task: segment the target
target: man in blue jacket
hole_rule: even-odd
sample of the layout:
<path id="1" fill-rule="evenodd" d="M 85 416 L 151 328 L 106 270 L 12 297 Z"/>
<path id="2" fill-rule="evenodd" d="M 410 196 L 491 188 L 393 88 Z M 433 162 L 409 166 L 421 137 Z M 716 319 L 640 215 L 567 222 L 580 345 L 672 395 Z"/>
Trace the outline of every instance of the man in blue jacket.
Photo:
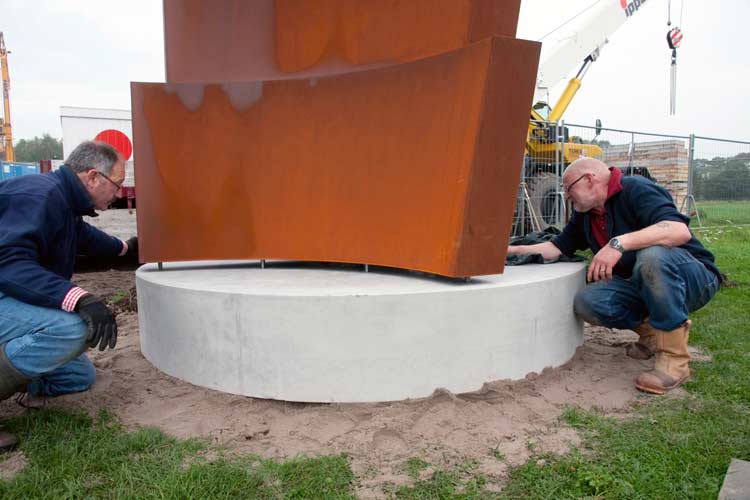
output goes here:
<path id="1" fill-rule="evenodd" d="M 18 392 L 27 392 L 32 395 L 52 396 L 87 390 L 95 381 L 95 369 L 84 353 L 87 347 L 114 348 L 117 338 L 117 326 L 113 314 L 101 300 L 71 282 L 76 254 L 112 256 L 134 252 L 137 246 L 136 238 L 124 242 L 101 231 L 83 221 L 82 215 L 95 216 L 95 210 L 105 210 L 118 195 L 125 176 L 125 164 L 118 152 L 108 144 L 88 141 L 78 146 L 60 169 L 50 174 L 21 176 L 0 183 L 0 401 Z M 15 437 L 0 431 L 0 449 L 15 446 Z"/>
<path id="2" fill-rule="evenodd" d="M 689 376 L 688 332 L 691 324 L 687 314 L 706 304 L 716 292 L 722 279 L 712 254 L 701 245 L 688 228 L 689 219 L 677 210 L 668 191 L 641 176 L 622 177 L 620 171 L 592 158 L 583 158 L 572 163 L 564 172 L 562 189 L 574 208 L 573 216 L 560 235 L 545 243 L 523 246 L 509 246 L 508 254 L 539 253 L 547 260 L 555 260 L 562 254 L 572 256 L 576 250 L 591 248 L 594 254 L 587 273 L 588 285 L 575 296 L 574 311 L 588 323 L 613 328 L 636 330 L 640 341 L 627 346 L 627 355 L 637 359 L 647 359 L 656 354 L 655 369 L 640 373 L 635 382 L 637 389 L 660 395 L 681 385 Z"/>

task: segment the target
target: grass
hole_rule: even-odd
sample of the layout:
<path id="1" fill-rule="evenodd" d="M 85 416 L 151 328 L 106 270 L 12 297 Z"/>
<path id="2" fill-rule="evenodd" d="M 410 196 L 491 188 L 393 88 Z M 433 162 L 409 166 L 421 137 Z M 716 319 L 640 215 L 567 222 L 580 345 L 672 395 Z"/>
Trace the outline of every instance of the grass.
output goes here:
<path id="1" fill-rule="evenodd" d="M 433 466 L 418 456 L 405 461 L 404 470 L 413 480 L 413 484 L 385 489 L 384 495 L 398 499 L 507 498 L 555 499 L 578 498 L 629 499 L 716 498 L 731 458 L 750 460 L 750 340 L 747 330 L 746 310 L 750 295 L 750 227 L 716 227 L 695 230 L 706 246 L 716 254 L 719 265 L 735 285 L 721 290 L 708 306 L 692 315 L 694 322 L 690 342 L 703 348 L 713 358 L 708 362 L 692 362 L 693 380 L 686 384 L 687 398 L 642 397 L 651 403 L 635 409 L 632 417 L 616 419 L 570 407 L 562 414 L 562 421 L 580 431 L 583 443 L 569 454 L 558 456 L 535 452 L 528 462 L 512 470 L 502 492 L 489 491 L 486 477 L 476 472 L 476 462 L 469 461 L 448 471 Z M 251 456 L 230 457 L 200 440 L 175 440 L 152 428 L 126 432 L 106 411 L 93 420 L 85 416 L 44 409 L 5 421 L 5 426 L 19 435 L 29 465 L 10 482 L 0 481 L 1 499 L 43 498 L 353 498 L 355 481 L 346 456 L 301 457 L 280 463 Z M 499 450 L 488 449 L 488 454 L 504 461 Z"/>
<path id="2" fill-rule="evenodd" d="M 353 498 L 352 487 L 354 479 L 346 457 L 298 458 L 281 463 L 250 456 L 226 459 L 219 451 L 198 440 L 181 441 L 168 437 L 156 429 L 145 428 L 129 433 L 106 412 L 102 412 L 95 421 L 81 414 L 71 414 L 53 410 L 40 410 L 9 420 L 5 427 L 23 437 L 22 449 L 29 463 L 22 472 L 9 482 L 0 481 L 0 497 L 4 499 L 48 498 L 53 499 L 94 498 L 132 499 L 315 498 L 336 499 Z"/>
<path id="3" fill-rule="evenodd" d="M 724 201 L 698 200 L 697 203 L 698 212 L 703 226 L 716 226 L 739 225 L 750 224 L 750 201 Z M 691 224 L 692 227 L 697 227 L 697 217 L 693 216 Z"/>

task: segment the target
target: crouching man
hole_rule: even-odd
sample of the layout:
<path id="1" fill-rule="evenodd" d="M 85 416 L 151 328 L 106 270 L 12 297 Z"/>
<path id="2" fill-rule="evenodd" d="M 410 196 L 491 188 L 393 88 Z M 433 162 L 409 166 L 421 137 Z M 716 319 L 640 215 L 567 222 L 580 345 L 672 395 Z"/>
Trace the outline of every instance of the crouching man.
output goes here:
<path id="1" fill-rule="evenodd" d="M 0 182 L 0 401 L 18 392 L 26 392 L 32 395 L 53 396 L 90 389 L 95 379 L 95 368 L 83 352 L 89 347 L 114 348 L 117 340 L 117 326 L 114 316 L 103 302 L 71 282 L 76 254 L 114 256 L 136 251 L 137 241 L 134 237 L 126 243 L 91 226 L 82 220 L 83 215 L 96 215 L 94 210 L 105 210 L 118 195 L 125 176 L 125 164 L 116 150 L 106 143 L 85 141 L 71 153 L 64 166 L 50 174 L 21 176 Z M 0 449 L 7 450 L 16 445 L 16 437 L 0 431 Z"/>
<path id="2" fill-rule="evenodd" d="M 628 356 L 638 359 L 656 358 L 654 369 L 640 374 L 635 381 L 636 388 L 650 393 L 662 394 L 681 385 L 689 376 L 688 334 L 691 324 L 687 314 L 704 306 L 718 290 L 722 277 L 714 262 L 714 257 L 692 234 L 688 227 L 689 219 L 677 210 L 668 192 L 656 184 L 640 176 L 623 177 L 620 171 L 592 158 L 583 158 L 572 163 L 564 172 L 562 188 L 567 199 L 573 202 L 574 214 L 559 236 L 548 242 L 535 245 L 508 247 L 508 254 L 541 253 L 546 260 L 554 260 L 562 254 L 572 256 L 575 251 L 590 248 L 594 253 L 587 275 L 588 285 L 575 296 L 574 311 L 588 323 L 612 328 L 636 330 L 640 340 L 626 347 Z"/>

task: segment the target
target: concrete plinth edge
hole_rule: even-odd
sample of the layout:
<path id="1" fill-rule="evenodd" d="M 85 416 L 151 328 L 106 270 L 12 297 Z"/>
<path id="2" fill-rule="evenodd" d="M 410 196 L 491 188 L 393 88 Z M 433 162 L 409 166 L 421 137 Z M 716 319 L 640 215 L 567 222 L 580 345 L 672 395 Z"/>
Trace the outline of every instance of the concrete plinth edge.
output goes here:
<path id="1" fill-rule="evenodd" d="M 584 285 L 584 264 L 576 263 L 507 267 L 503 275 L 476 277 L 466 284 L 408 272 L 378 268 L 367 273 L 352 266 L 267 261 L 263 270 L 258 261 L 169 263 L 160 272 L 154 264 L 146 264 L 136 271 L 140 338 L 143 355 L 165 373 L 205 387 L 236 394 L 291 401 L 324 402 L 388 401 L 429 396 L 438 387 L 457 393 L 477 390 L 487 381 L 517 378 L 568 362 L 582 341 L 582 323 L 573 314 L 573 297 Z"/>

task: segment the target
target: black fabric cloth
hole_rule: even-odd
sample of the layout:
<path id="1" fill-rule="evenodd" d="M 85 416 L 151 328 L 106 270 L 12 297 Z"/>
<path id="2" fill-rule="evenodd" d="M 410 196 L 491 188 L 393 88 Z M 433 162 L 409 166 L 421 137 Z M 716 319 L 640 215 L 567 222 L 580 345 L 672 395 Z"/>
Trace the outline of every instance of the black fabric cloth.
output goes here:
<path id="1" fill-rule="evenodd" d="M 505 265 L 545 264 L 556 262 L 580 262 L 585 259 L 577 255 L 568 256 L 563 254 L 557 260 L 551 261 L 544 261 L 542 254 L 521 254 L 517 255 L 506 255 Z M 558 229 L 551 226 L 544 230 L 529 233 L 523 236 L 511 238 L 510 245 L 531 245 L 550 241 L 562 232 Z"/>

